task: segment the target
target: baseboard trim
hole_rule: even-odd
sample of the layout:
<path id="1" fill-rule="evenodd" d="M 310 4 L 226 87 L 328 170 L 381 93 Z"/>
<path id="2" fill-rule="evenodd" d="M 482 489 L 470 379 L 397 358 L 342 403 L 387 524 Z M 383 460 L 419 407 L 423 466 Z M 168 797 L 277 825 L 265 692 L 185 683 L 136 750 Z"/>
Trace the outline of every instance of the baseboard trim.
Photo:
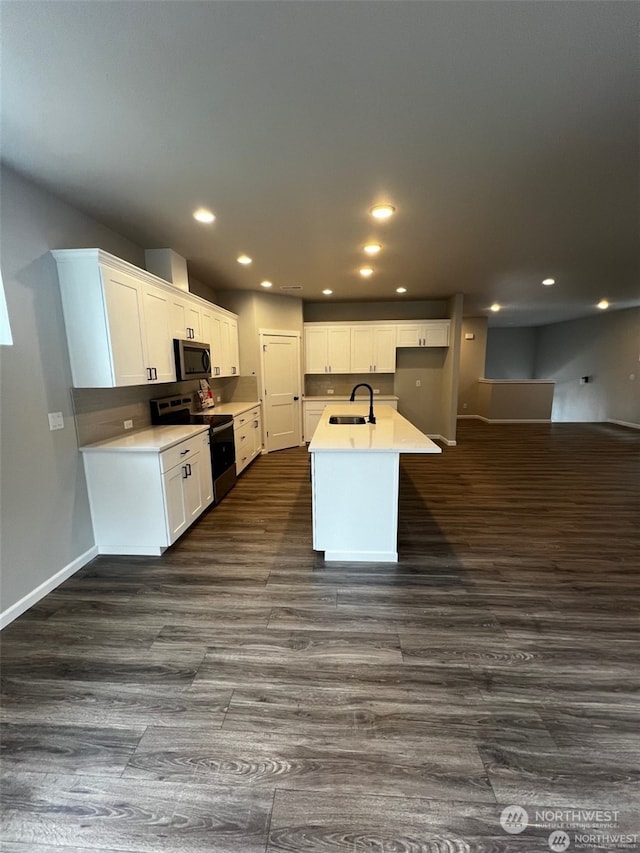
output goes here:
<path id="1" fill-rule="evenodd" d="M 491 424 L 548 424 L 552 423 L 551 419 L 490 419 L 480 415 L 458 415 L 457 419 L 468 419 L 473 418 L 478 419 L 486 423 Z"/>
<path id="2" fill-rule="evenodd" d="M 433 440 L 444 442 L 443 443 L 448 446 L 456 446 L 457 442 L 455 440 L 451 440 L 447 439 L 439 434 L 427 434 L 427 437 Z"/>
<path id="3" fill-rule="evenodd" d="M 640 424 L 633 423 L 615 419 L 607 419 L 607 422 L 617 425 L 634 429 L 640 429 Z"/>
<path id="4" fill-rule="evenodd" d="M 89 562 L 98 555 L 98 546 L 93 546 L 55 574 L 0 614 L 0 630 L 5 627 Z"/>

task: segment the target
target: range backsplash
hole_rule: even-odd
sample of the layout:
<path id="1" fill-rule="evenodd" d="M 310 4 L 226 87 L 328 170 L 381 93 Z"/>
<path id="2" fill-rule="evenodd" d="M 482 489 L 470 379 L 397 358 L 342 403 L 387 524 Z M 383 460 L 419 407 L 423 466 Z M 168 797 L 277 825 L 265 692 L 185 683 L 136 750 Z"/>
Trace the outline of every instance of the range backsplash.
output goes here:
<path id="1" fill-rule="evenodd" d="M 151 425 L 149 400 L 179 394 L 195 394 L 199 387 L 197 379 L 183 382 L 167 383 L 150 386 L 132 386 L 123 388 L 71 389 L 78 442 L 80 446 L 114 438 L 124 433 L 124 420 L 132 420 L 134 431 Z M 216 400 L 221 403 L 232 402 L 253 402 L 259 399 L 257 391 L 257 377 L 252 375 L 208 380 Z"/>

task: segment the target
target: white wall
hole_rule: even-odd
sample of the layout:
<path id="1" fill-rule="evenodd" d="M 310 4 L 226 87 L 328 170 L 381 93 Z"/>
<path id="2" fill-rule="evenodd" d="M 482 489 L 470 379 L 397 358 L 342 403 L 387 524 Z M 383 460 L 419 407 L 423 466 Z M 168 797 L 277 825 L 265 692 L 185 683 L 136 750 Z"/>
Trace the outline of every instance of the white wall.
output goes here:
<path id="1" fill-rule="evenodd" d="M 553 421 L 588 422 L 613 420 L 640 425 L 640 308 L 633 308 L 538 328 L 535 364 L 535 378 L 554 380 L 556 384 L 552 417 Z M 593 380 L 584 386 L 580 384 L 581 376 L 590 376 Z"/>
<path id="2" fill-rule="evenodd" d="M 77 447 L 70 393 L 71 379 L 56 268 L 49 249 L 98 247 L 143 267 L 144 251 L 6 168 L 1 170 L 0 262 L 14 344 L 0 348 L 0 378 L 2 389 L 0 445 L 1 494 L 0 543 L 1 613 L 90 552 L 94 541 L 82 463 Z M 49 432 L 47 412 L 62 411 L 66 429 Z"/>

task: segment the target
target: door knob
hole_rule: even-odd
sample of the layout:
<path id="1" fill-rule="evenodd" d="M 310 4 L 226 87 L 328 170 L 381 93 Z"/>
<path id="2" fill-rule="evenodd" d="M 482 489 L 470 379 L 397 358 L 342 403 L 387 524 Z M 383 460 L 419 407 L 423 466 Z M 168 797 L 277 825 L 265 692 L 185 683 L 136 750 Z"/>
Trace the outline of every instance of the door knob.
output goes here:
<path id="1" fill-rule="evenodd" d="M 294 396 L 293 399 L 294 401 L 298 401 L 299 400 L 299 396 Z"/>

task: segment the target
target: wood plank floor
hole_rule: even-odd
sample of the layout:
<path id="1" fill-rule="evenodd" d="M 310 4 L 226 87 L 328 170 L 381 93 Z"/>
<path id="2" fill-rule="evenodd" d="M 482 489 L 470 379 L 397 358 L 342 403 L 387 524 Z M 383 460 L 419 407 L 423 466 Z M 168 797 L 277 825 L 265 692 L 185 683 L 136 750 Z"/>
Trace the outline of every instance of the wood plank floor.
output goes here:
<path id="1" fill-rule="evenodd" d="M 7 853 L 157 853 L 299 853 L 425 853 L 548 850 L 549 827 L 535 812 L 543 809 L 613 809 L 620 829 L 640 835 L 640 433 L 608 425 L 489 425 L 467 420 L 459 427 L 459 444 L 440 455 L 402 458 L 398 564 L 325 563 L 311 548 L 309 457 L 303 448 L 258 458 L 223 503 L 208 513 L 162 558 L 98 558 L 2 632 L 3 771 L 1 849 Z M 526 807 L 532 822 L 524 833 L 509 835 L 499 825 L 501 810 L 512 803 Z M 605 841 L 582 849 L 614 850 Z"/>

